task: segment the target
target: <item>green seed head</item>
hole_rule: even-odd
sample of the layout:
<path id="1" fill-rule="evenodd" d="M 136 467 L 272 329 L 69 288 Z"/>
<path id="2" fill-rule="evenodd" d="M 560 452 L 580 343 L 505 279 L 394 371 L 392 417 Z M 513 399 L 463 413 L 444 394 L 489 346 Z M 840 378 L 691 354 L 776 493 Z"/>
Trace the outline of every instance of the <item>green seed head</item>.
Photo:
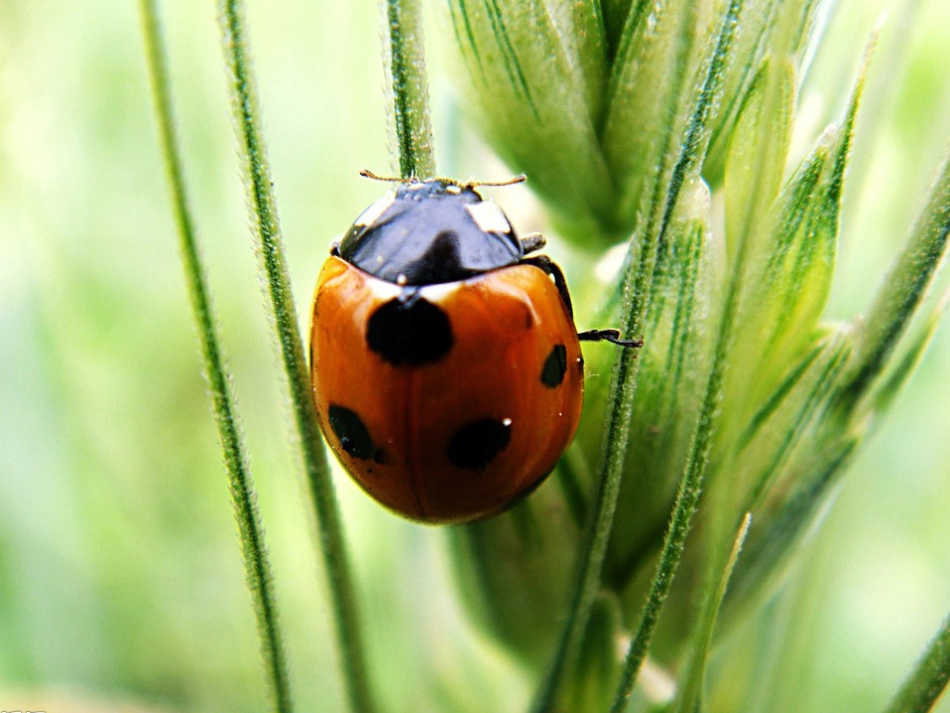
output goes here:
<path id="1" fill-rule="evenodd" d="M 589 627 L 564 664 L 577 674 L 579 653 L 619 663 L 622 640 L 643 621 L 644 601 L 672 569 L 659 604 L 666 603 L 651 653 L 663 664 L 680 664 L 685 643 L 746 616 L 773 586 L 868 431 L 907 379 L 947 302 L 933 308 L 922 330 L 907 330 L 946 251 L 950 220 L 950 169 L 944 167 L 928 204 L 865 321 L 841 324 L 822 321 L 835 269 L 843 187 L 867 65 L 866 58 L 840 122 L 829 126 L 801 157 L 790 152 L 804 54 L 817 8 L 816 2 L 711 2 L 449 0 L 448 22 L 458 50 L 460 90 L 479 129 L 514 170 L 525 173 L 549 208 L 560 235 L 595 251 L 626 240 L 626 255 L 612 283 L 603 285 L 599 311 L 578 304 L 578 320 L 622 327 L 627 337 L 643 337 L 644 347 L 632 358 L 604 345 L 588 346 L 585 415 L 575 442 L 546 487 L 503 517 L 453 532 L 456 567 L 473 610 L 490 631 L 531 665 L 542 668 L 554 650 L 583 553 L 598 555 L 595 597 L 587 595 Z M 684 473 L 700 504 L 685 550 L 664 545 Z M 592 518 L 603 511 L 612 517 L 605 549 L 592 544 Z M 622 463 L 619 484 L 612 492 L 609 480 L 613 461 Z M 561 692 L 587 700 L 582 685 Z"/>

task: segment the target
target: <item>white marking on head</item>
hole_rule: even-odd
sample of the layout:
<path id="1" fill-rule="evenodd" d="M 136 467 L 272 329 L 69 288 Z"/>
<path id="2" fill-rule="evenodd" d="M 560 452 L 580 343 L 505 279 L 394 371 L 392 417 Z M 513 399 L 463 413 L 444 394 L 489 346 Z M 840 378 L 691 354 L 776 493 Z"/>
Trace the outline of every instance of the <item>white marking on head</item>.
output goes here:
<path id="1" fill-rule="evenodd" d="M 462 187 L 456 184 L 447 184 L 445 188 L 446 192 L 453 194 L 458 195 L 462 193 Z"/>
<path id="2" fill-rule="evenodd" d="M 490 201 L 483 201 L 478 203 L 466 204 L 465 207 L 478 227 L 483 231 L 497 233 L 506 234 L 511 232 L 511 226 L 507 218 L 499 206 Z"/>
<path id="3" fill-rule="evenodd" d="M 375 223 L 384 212 L 392 205 L 396 198 L 395 193 L 389 193 L 376 201 L 363 212 L 356 220 L 354 225 L 359 226 L 370 226 Z"/>

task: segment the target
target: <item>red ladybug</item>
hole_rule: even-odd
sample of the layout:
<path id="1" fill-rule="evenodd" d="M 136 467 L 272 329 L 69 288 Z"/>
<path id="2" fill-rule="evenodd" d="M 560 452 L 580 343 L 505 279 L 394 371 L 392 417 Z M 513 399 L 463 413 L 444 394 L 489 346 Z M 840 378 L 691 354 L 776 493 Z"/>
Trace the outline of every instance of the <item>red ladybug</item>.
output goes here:
<path id="1" fill-rule="evenodd" d="M 583 361 L 578 340 L 607 340 L 624 345 L 640 345 L 619 339 L 615 329 L 576 333 L 568 290 L 561 269 L 546 256 L 526 256 L 545 243 L 538 234 L 519 239 L 500 207 L 478 195 L 474 185 L 443 179 L 403 181 L 361 215 L 333 249 L 317 280 L 312 313 L 311 346 L 312 388 L 321 428 L 333 452 L 360 486 L 383 505 L 410 519 L 428 523 L 462 523 L 488 517 L 507 509 L 541 483 L 572 440 L 579 422 L 583 392 Z"/>

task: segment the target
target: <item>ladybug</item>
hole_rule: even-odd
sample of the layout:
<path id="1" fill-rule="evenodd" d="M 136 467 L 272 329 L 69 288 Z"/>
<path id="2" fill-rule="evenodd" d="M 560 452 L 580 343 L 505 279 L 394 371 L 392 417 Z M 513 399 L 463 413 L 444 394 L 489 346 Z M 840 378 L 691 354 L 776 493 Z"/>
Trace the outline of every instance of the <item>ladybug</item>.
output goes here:
<path id="1" fill-rule="evenodd" d="M 519 239 L 502 209 L 476 192 L 477 184 L 440 179 L 399 181 L 394 189 L 363 212 L 336 245 L 319 275 L 313 300 L 310 355 L 312 388 L 319 422 L 329 446 L 358 484 L 382 505 L 412 520 L 433 524 L 459 524 L 489 517 L 511 507 L 545 479 L 573 438 L 579 422 L 583 393 L 582 340 L 605 340 L 632 347 L 641 343 L 620 339 L 616 329 L 577 333 L 563 271 L 547 256 L 529 255 L 545 244 L 538 233 Z"/>

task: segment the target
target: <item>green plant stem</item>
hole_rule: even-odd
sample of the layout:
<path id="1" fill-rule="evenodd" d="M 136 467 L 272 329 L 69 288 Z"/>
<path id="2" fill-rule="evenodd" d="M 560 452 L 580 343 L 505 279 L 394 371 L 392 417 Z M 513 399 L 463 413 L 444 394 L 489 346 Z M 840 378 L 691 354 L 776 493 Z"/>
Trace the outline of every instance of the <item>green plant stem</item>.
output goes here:
<path id="1" fill-rule="evenodd" d="M 250 70 L 244 20 L 244 5 L 238 0 L 221 0 L 220 18 L 224 51 L 231 74 L 231 88 L 239 138 L 244 155 L 250 194 L 270 309 L 273 318 L 284 370 L 287 378 L 293 412 L 318 529 L 322 556 L 328 582 L 334 622 L 349 706 L 354 713 L 372 713 L 375 709 L 367 676 L 362 638 L 341 523 L 311 392 L 310 381 L 282 247 L 275 201 L 269 176 L 255 90 Z"/>
<path id="2" fill-rule="evenodd" d="M 272 584 L 271 570 L 264 540 L 264 532 L 256 505 L 256 496 L 228 374 L 225 368 L 205 270 L 198 250 L 193 218 L 188 203 L 182 162 L 172 112 L 167 63 L 155 0 L 140 0 L 146 53 L 165 167 L 170 185 L 182 259 L 194 318 L 199 334 L 205 374 L 208 380 L 240 539 L 247 583 L 251 593 L 263 660 L 269 681 L 273 710 L 279 713 L 290 713 L 293 709 L 286 659 Z"/>
<path id="3" fill-rule="evenodd" d="M 689 457 L 677 494 L 670 523 L 647 599 L 642 609 L 639 623 L 628 648 L 611 712 L 618 713 L 624 710 L 647 652 L 662 608 L 673 582 L 698 505 L 712 444 L 712 439 L 721 401 L 728 349 L 732 339 L 745 259 L 746 245 L 744 240 L 740 245 L 728 290 L 711 368 Z M 663 230 L 669 224 L 679 191 L 690 169 L 697 165 L 708 148 L 708 120 L 714 102 L 720 91 L 725 64 L 743 4 L 743 0 L 731 0 L 717 42 L 700 96 L 684 141 L 683 151 L 672 174 L 670 199 L 667 204 Z"/>
<path id="4" fill-rule="evenodd" d="M 619 356 L 613 380 L 611 405 L 606 426 L 605 457 L 601 476 L 596 485 L 586 520 L 566 624 L 558 641 L 554 655 L 531 706 L 532 713 L 546 713 L 553 709 L 562 680 L 580 646 L 600 583 L 600 578 L 615 513 L 626 454 L 626 434 L 636 388 L 639 365 L 638 355 L 631 349 L 624 349 Z M 634 339 L 642 333 L 649 302 L 649 285 L 652 279 L 659 242 L 657 232 L 648 227 L 640 249 L 639 258 L 625 276 L 623 294 L 632 294 L 623 333 Z"/>
<path id="5" fill-rule="evenodd" d="M 402 178 L 429 178 L 434 176 L 435 166 L 428 99 L 428 89 L 425 60 L 421 6 L 419 0 L 382 0 L 388 34 L 388 77 L 393 97 L 392 114 L 399 160 L 399 170 Z"/>
<path id="6" fill-rule="evenodd" d="M 904 683 L 885 713 L 926 713 L 932 710 L 945 690 L 950 679 L 950 615 L 943 622 L 939 631 L 932 641 L 928 649 L 918 662 L 914 670 Z"/>

